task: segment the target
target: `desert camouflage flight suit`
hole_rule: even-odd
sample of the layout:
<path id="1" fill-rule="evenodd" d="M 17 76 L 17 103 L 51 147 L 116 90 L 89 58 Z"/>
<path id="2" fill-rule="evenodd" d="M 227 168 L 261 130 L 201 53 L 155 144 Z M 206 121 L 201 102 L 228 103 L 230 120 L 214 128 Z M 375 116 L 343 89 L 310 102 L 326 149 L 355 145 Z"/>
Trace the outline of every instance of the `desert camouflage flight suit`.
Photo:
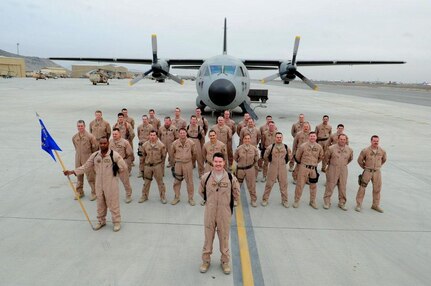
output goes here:
<path id="1" fill-rule="evenodd" d="M 330 137 L 331 137 L 332 131 L 332 126 L 329 124 L 324 124 L 322 123 L 317 126 L 316 126 L 315 130 L 317 137 L 317 142 L 323 149 L 324 153 L 326 153 Z M 325 171 L 327 166 L 325 160 L 323 160 L 322 163 L 322 171 Z"/>
<path id="2" fill-rule="evenodd" d="M 202 128 L 200 129 L 204 131 L 204 136 L 202 137 L 200 141 L 201 145 L 202 148 L 205 143 L 205 137 L 207 134 L 209 130 L 209 124 L 207 119 L 201 116 L 199 117 L 197 117 L 197 124 Z"/>
<path id="3" fill-rule="evenodd" d="M 303 124 L 306 123 L 310 123 L 306 121 L 302 122 L 300 122 L 299 121 L 293 124 L 292 123 L 291 134 L 292 136 L 295 141 L 295 138 L 298 133 L 303 131 Z M 289 161 L 289 167 L 293 167 L 295 165 L 295 161 L 293 159 L 290 163 Z M 294 149 L 294 145 L 292 148 L 293 155 L 295 155 L 296 150 Z M 308 130 L 311 130 L 311 126 L 310 124 L 310 129 Z M 301 144 L 304 143 L 303 141 Z M 298 148 L 300 145 L 299 143 Z"/>
<path id="4" fill-rule="evenodd" d="M 128 141 L 123 138 L 119 138 L 121 139 L 117 140 L 111 139 L 109 142 L 109 147 L 120 155 L 126 163 L 128 167 L 126 171 L 120 173 L 119 177 L 125 189 L 126 194 L 129 198 L 132 194 L 132 189 L 130 184 L 129 175 L 131 171 L 132 165 L 131 167 L 133 160 L 134 162 L 134 156 L 133 151 Z"/>
<path id="5" fill-rule="evenodd" d="M 233 162 L 233 140 L 232 137 L 229 145 L 226 145 L 227 149 L 228 159 L 229 166 L 231 166 Z M 226 125 L 230 128 L 232 133 L 230 134 L 234 135 L 236 130 L 236 125 L 235 121 L 229 118 L 227 121 L 225 118 L 225 125 Z"/>
<path id="6" fill-rule="evenodd" d="M 296 135 L 293 142 L 292 152 L 293 156 L 289 164 L 290 167 L 292 162 L 295 163 L 296 161 L 295 159 L 296 153 L 298 149 L 303 143 L 308 142 L 309 132 L 305 132 L 301 131 L 296 134 Z M 292 174 L 293 180 L 296 181 L 297 179 L 298 172 L 299 168 L 297 163 Z"/>
<path id="7" fill-rule="evenodd" d="M 254 146 L 250 144 L 241 144 L 236 150 L 234 154 L 234 159 L 237 163 L 237 173 L 236 175 L 241 185 L 245 178 L 246 182 L 247 188 L 250 194 L 251 202 L 256 202 L 257 198 L 256 191 L 256 174 L 255 167 L 258 161 L 259 157 L 259 153 L 258 149 Z"/>
<path id="8" fill-rule="evenodd" d="M 122 138 L 126 139 L 129 143 L 133 151 L 133 140 L 135 137 L 134 129 L 133 128 L 130 123 L 129 124 L 126 120 L 123 124 L 119 124 L 118 121 L 113 127 L 113 128 L 117 128 L 120 130 L 121 136 Z"/>
<path id="9" fill-rule="evenodd" d="M 333 191 L 336 185 L 338 188 L 338 197 L 339 205 L 344 205 L 346 202 L 346 189 L 348 174 L 348 169 L 347 165 L 353 160 L 353 150 L 348 146 L 341 147 L 337 144 L 329 147 L 325 154 L 324 161 L 327 163 L 328 167 L 326 174 L 326 186 L 324 195 L 323 199 L 325 204 L 331 206 L 331 198 Z"/>
<path id="10" fill-rule="evenodd" d="M 75 156 L 75 168 L 82 166 L 94 152 L 96 152 L 98 148 L 98 143 L 96 139 L 93 135 L 86 131 L 81 135 L 79 132 L 73 136 L 72 141 L 76 151 Z M 90 168 L 85 174 L 91 189 L 91 194 L 95 195 L 95 175 L 94 170 Z M 84 175 L 78 175 L 77 178 L 76 191 L 80 196 L 84 195 L 83 187 L 83 183 Z"/>
<path id="11" fill-rule="evenodd" d="M 168 127 L 164 125 L 160 128 L 158 133 L 159 137 L 159 138 L 165 146 L 168 152 L 168 166 L 174 166 L 174 158 L 172 152 L 172 144 L 177 138 L 177 131 L 176 127 L 171 125 Z M 164 162 L 163 165 L 164 167 Z"/>
<path id="12" fill-rule="evenodd" d="M 183 143 L 179 138 L 173 142 L 171 147 L 174 160 L 174 164 L 175 177 L 173 185 L 174 192 L 175 194 L 175 198 L 180 198 L 180 191 L 182 180 L 184 179 L 186 183 L 188 195 L 188 201 L 193 200 L 194 196 L 193 169 L 192 160 L 196 157 L 195 144 L 191 139 L 186 138 Z"/>
<path id="13" fill-rule="evenodd" d="M 309 178 L 316 178 L 317 166 L 320 161 L 324 158 L 323 148 L 319 144 L 315 143 L 311 144 L 308 140 L 307 142 L 302 144 L 298 149 L 296 153 L 296 159 L 300 162 L 297 167 L 298 169 L 297 181 L 295 191 L 295 202 L 299 202 L 302 195 L 303 190 L 304 186 Z M 316 198 L 317 188 L 316 183 L 310 183 L 310 203 L 316 204 Z"/>
<path id="14" fill-rule="evenodd" d="M 140 124 L 137 128 L 137 133 L 139 141 L 138 146 L 139 146 L 137 150 L 142 152 L 142 147 L 145 142 L 149 140 L 149 138 L 150 132 L 154 130 L 157 132 L 156 128 L 155 130 L 154 128 L 152 124 L 148 123 L 147 125 L 143 124 Z M 144 158 L 140 157 L 140 160 L 139 169 L 142 174 L 144 171 L 144 164 L 143 159 Z"/>
<path id="15" fill-rule="evenodd" d="M 203 129 L 198 125 L 194 126 L 191 125 L 187 126 L 187 137 L 192 140 L 195 144 L 196 157 L 195 158 L 192 162 L 192 163 L 194 167 L 197 160 L 199 178 L 203 175 L 204 171 L 204 157 L 202 156 L 202 152 L 201 139 L 205 137 L 205 133 Z"/>
<path id="16" fill-rule="evenodd" d="M 142 196 L 148 198 L 152 179 L 155 178 L 157 183 L 160 196 L 161 201 L 162 200 L 166 199 L 166 189 L 163 180 L 164 169 L 163 164 L 166 158 L 167 152 L 165 145 L 158 139 L 154 144 L 149 141 L 145 142 L 142 147 L 142 159 L 145 165 L 144 170 L 143 179 L 144 177 L 144 183 L 142 191 Z"/>
<path id="17" fill-rule="evenodd" d="M 118 176 L 113 175 L 112 167 L 113 163 L 110 156 L 111 149 L 104 157 L 99 150 L 92 154 L 84 165 L 74 170 L 77 175 L 81 175 L 90 169 L 94 169 L 96 176 L 95 181 L 97 212 L 97 216 L 99 223 L 104 224 L 106 223 L 107 208 L 111 211 L 112 221 L 114 223 L 120 223 L 121 221 L 119 198 Z M 120 172 L 127 172 L 127 165 L 117 152 L 113 151 L 113 159 L 118 165 L 120 169 Z"/>
<path id="18" fill-rule="evenodd" d="M 204 158 L 205 162 L 205 166 L 204 173 L 211 171 L 213 166 L 212 162 L 213 160 L 213 155 L 218 152 L 223 154 L 223 155 L 225 162 L 227 162 L 227 158 L 228 156 L 226 148 L 226 145 L 222 142 L 218 140 L 217 140 L 215 144 L 213 144 L 209 141 L 204 144 L 202 151 L 202 157 Z"/>
<path id="19" fill-rule="evenodd" d="M 94 119 L 96 120 L 91 121 L 89 127 L 90 133 L 94 135 L 97 141 L 99 141 L 101 137 L 106 136 L 108 139 L 109 140 L 111 133 L 111 128 L 109 122 L 106 121 L 102 119 L 98 120 Z"/>
<path id="20" fill-rule="evenodd" d="M 232 132 L 230 127 L 225 124 L 221 127 L 217 124 L 211 127 L 211 131 L 212 130 L 216 131 L 217 137 L 217 139 L 225 144 L 227 148 L 228 144 L 232 145 Z"/>
<path id="21" fill-rule="evenodd" d="M 266 201 L 268 200 L 274 184 L 276 181 L 278 179 L 282 203 L 288 202 L 288 174 L 287 165 L 290 160 L 292 156 L 291 149 L 284 144 L 275 144 L 275 143 L 268 146 L 265 151 L 264 155 L 265 161 L 269 161 L 269 155 L 272 154 L 272 159 L 269 165 L 268 175 L 263 196 L 263 200 Z"/>
<path id="22" fill-rule="evenodd" d="M 153 126 L 153 128 L 157 133 L 161 126 L 161 120 L 156 117 L 153 118 L 149 117 L 148 118 L 149 123 Z"/>
<path id="23" fill-rule="evenodd" d="M 227 172 L 224 171 L 221 179 L 217 179 L 213 171 L 210 176 L 210 172 L 204 174 L 201 179 L 199 189 L 199 194 L 204 198 L 203 192 L 206 191 L 206 201 L 204 215 L 205 239 L 202 254 L 202 258 L 203 262 L 210 262 L 213 249 L 213 243 L 216 231 L 217 231 L 219 242 L 219 247 L 221 254 L 221 262 L 226 263 L 230 261 L 229 241 L 231 220 L 231 213 L 230 202 L 233 195 L 234 201 L 239 199 L 240 186 L 235 176 L 232 176 L 232 185 Z"/>
<path id="24" fill-rule="evenodd" d="M 275 143 L 275 136 L 277 131 L 274 131 L 272 132 L 268 130 L 266 130 L 263 134 L 262 136 L 261 145 L 264 151 L 263 151 L 264 153 L 267 148 L 267 147 Z M 262 167 L 263 173 L 263 177 L 267 177 L 268 169 L 268 160 L 263 156 L 261 156 L 261 157 L 263 161 Z"/>
<path id="25" fill-rule="evenodd" d="M 380 195 L 382 184 L 381 173 L 380 169 L 386 161 L 387 159 L 386 151 L 379 147 L 375 150 L 370 147 L 363 149 L 360 154 L 357 161 L 361 168 L 364 170 L 362 174 L 361 184 L 359 187 L 358 192 L 356 198 L 357 205 L 361 206 L 365 195 L 365 190 L 367 185 L 371 180 L 373 187 L 373 201 L 372 206 L 379 207 L 380 203 Z"/>
<path id="26" fill-rule="evenodd" d="M 187 124 L 187 122 L 182 118 L 181 117 L 177 119 L 177 118 L 174 117 L 172 120 L 172 125 L 176 127 L 177 131 L 178 130 L 182 128 L 186 128 Z"/>

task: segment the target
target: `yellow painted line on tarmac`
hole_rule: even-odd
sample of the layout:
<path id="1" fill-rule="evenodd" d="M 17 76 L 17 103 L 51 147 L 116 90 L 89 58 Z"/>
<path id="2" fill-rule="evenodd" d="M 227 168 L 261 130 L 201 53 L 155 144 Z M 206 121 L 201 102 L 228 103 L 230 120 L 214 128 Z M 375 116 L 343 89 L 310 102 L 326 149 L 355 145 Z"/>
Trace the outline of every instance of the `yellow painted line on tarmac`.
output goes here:
<path id="1" fill-rule="evenodd" d="M 238 238 L 241 266 L 243 282 L 243 285 L 254 285 L 254 280 L 252 271 L 251 260 L 250 256 L 246 230 L 244 217 L 242 205 L 240 197 L 238 197 L 238 204 L 236 208 L 236 213 L 235 211 L 237 226 Z"/>

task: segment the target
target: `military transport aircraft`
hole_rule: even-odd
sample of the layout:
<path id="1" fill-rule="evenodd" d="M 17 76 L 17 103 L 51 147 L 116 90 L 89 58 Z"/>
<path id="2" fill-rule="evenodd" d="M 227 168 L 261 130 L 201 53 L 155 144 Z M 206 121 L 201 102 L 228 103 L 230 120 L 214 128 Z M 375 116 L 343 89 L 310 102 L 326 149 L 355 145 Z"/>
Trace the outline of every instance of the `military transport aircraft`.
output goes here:
<path id="1" fill-rule="evenodd" d="M 274 79 L 278 77 L 286 84 L 298 77 L 312 89 L 317 90 L 317 86 L 310 80 L 297 70 L 298 66 L 348 65 L 393 64 L 403 64 L 406 62 L 400 61 L 303 61 L 296 60 L 300 39 L 300 37 L 296 37 L 294 47 L 292 60 L 254 60 L 240 59 L 227 54 L 226 25 L 226 17 L 224 23 L 224 30 L 223 53 L 205 60 L 201 59 L 159 59 L 157 53 L 157 40 L 156 35 L 152 35 L 152 43 L 153 59 L 103 58 L 85 58 L 53 57 L 49 59 L 54 60 L 92 61 L 105 62 L 113 62 L 137 64 L 151 64 L 151 68 L 146 72 L 130 81 L 130 85 L 135 84 L 149 74 L 159 82 L 163 82 L 167 78 L 171 79 L 180 84 L 184 84 L 183 79 L 169 72 L 170 67 L 185 69 L 198 69 L 198 73 L 196 79 L 196 87 L 198 95 L 196 99 L 196 105 L 203 110 L 207 106 L 214 110 L 221 111 L 227 109 L 233 109 L 239 106 L 244 112 L 248 112 L 253 118 L 257 119 L 257 116 L 250 105 L 250 100 L 248 96 L 250 89 L 250 79 L 248 70 L 274 70 L 278 69 L 278 72 L 263 79 L 263 83 Z"/>

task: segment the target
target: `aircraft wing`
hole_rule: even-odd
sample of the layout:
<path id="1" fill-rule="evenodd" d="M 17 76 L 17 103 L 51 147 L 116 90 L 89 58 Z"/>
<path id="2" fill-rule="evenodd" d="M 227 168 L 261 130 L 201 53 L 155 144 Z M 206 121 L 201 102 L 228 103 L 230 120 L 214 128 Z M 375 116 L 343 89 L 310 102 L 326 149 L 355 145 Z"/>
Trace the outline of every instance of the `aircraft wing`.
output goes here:
<path id="1" fill-rule="evenodd" d="M 343 65 L 370 65 L 391 64 L 404 64 L 404 61 L 348 61 L 326 60 L 317 60 L 301 61 L 300 60 L 296 61 L 296 66 L 320 66 Z M 283 60 L 243 60 L 244 65 L 246 65 L 247 69 L 254 70 L 265 70 L 269 67 L 279 67 Z"/>
<path id="2" fill-rule="evenodd" d="M 370 65 L 391 64 L 403 64 L 407 62 L 402 61 L 336 61 L 338 60 L 330 61 L 301 61 L 299 60 L 296 62 L 297 66 L 317 66 L 338 65 Z"/>
<path id="3" fill-rule="evenodd" d="M 77 61 L 81 61 L 104 62 L 115 62 L 119 63 L 138 64 L 152 64 L 153 60 L 151 59 L 144 59 L 122 58 L 97 58 L 65 57 L 50 57 L 49 60 L 56 60 Z M 204 60 L 202 59 L 166 59 L 166 62 L 171 66 L 181 66 L 181 68 L 197 69 L 203 64 Z"/>
<path id="4" fill-rule="evenodd" d="M 198 66 L 200 67 L 204 62 L 204 60 L 202 59 L 166 59 L 167 63 L 171 66 L 184 66 L 181 68 L 185 68 L 185 66 Z"/>
<path id="5" fill-rule="evenodd" d="M 82 61 L 103 62 L 114 62 L 121 63 L 140 64 L 150 64 L 152 63 L 152 59 L 142 59 L 122 58 L 90 58 L 70 57 L 51 57 L 48 59 L 52 60 L 56 60 L 77 61 Z"/>

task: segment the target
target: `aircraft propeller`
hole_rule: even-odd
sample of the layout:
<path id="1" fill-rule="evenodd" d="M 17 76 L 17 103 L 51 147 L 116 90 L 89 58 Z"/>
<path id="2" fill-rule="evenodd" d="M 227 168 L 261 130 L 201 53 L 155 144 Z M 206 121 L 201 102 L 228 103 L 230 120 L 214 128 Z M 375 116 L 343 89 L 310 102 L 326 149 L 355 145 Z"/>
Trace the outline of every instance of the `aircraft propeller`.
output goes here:
<path id="1" fill-rule="evenodd" d="M 317 90 L 318 88 L 314 83 L 298 71 L 297 70 L 296 62 L 296 58 L 299 46 L 300 38 L 298 35 L 295 39 L 293 54 L 291 62 L 290 62 L 286 64 L 286 69 L 283 71 L 280 70 L 278 73 L 271 75 L 261 80 L 262 84 L 263 83 L 276 79 L 278 77 L 283 78 L 284 77 L 290 80 L 292 80 L 297 76 L 307 85 L 314 90 Z"/>
<path id="2" fill-rule="evenodd" d="M 153 58 L 151 68 L 147 71 L 141 75 L 136 77 L 129 82 L 129 86 L 133 85 L 144 78 L 146 76 L 152 73 L 155 78 L 159 77 L 160 75 L 161 74 L 180 84 L 184 84 L 184 80 L 180 79 L 179 77 L 174 75 L 163 69 L 162 64 L 160 64 L 160 61 L 157 56 L 157 37 L 154 33 L 152 36 L 152 46 Z"/>

